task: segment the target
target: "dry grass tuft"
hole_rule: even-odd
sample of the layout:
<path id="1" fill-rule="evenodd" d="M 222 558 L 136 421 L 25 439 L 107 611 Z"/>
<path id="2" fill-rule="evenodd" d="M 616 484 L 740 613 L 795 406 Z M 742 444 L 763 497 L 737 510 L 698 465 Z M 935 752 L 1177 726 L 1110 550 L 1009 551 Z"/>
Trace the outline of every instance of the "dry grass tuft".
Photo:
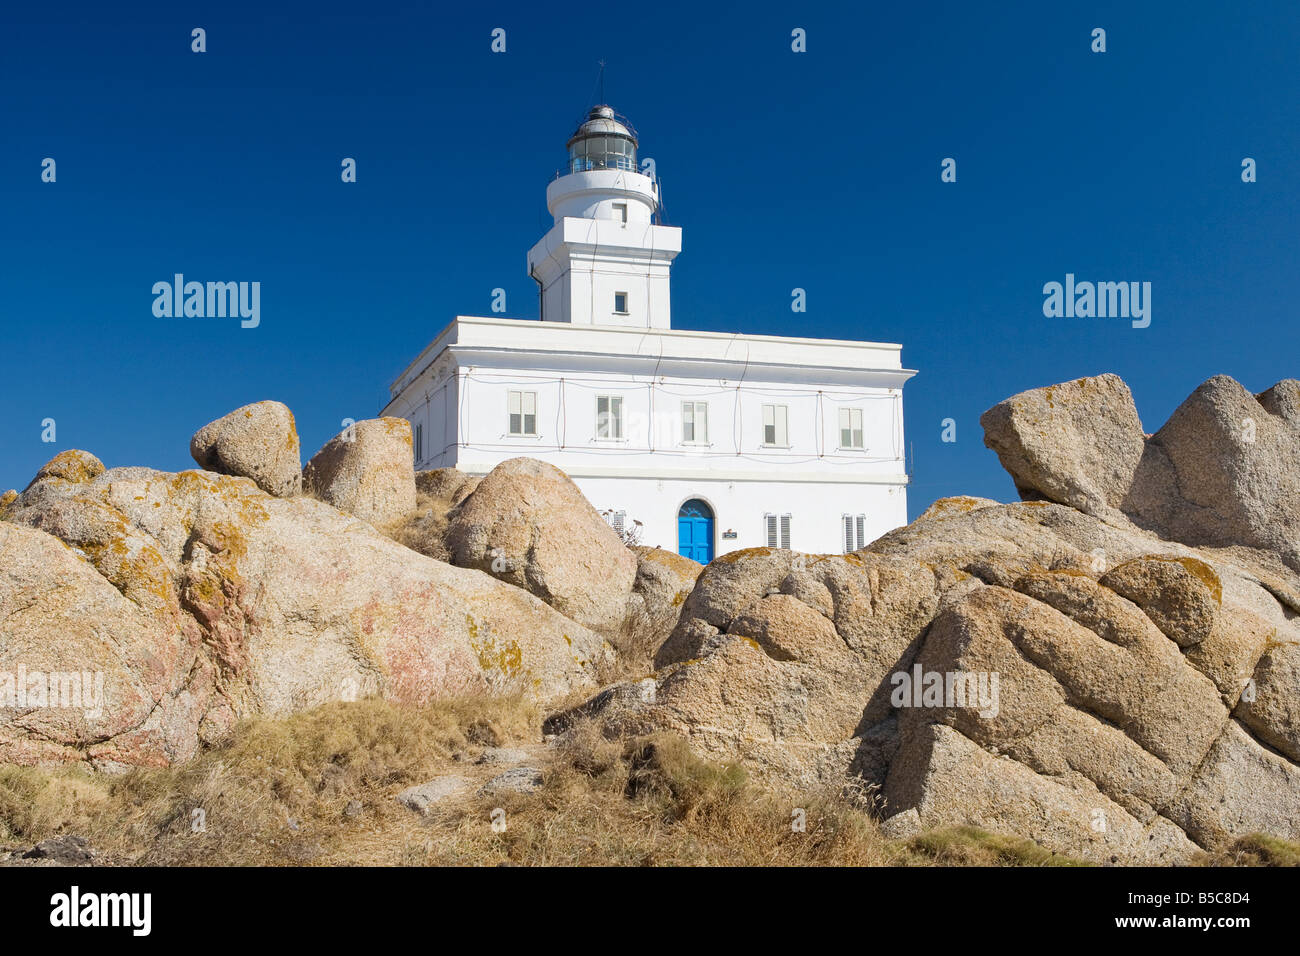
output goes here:
<path id="1" fill-rule="evenodd" d="M 1089 866 L 1087 862 L 1052 852 L 1026 838 L 991 833 L 975 827 L 963 826 L 929 831 L 912 838 L 908 845 L 910 851 L 930 860 L 934 865 L 981 866 Z"/>
<path id="2" fill-rule="evenodd" d="M 312 862 L 342 837 L 354 818 L 380 822 L 411 813 L 392 799 L 399 790 L 432 777 L 474 747 L 534 737 L 541 715 L 535 706 L 515 697 L 450 699 L 425 708 L 403 708 L 378 700 L 330 704 L 283 719 L 256 719 L 237 725 L 229 743 L 176 768 L 135 770 L 119 776 L 99 775 L 80 768 L 5 768 L 0 774 L 0 832 L 11 841 L 35 842 L 57 833 L 85 835 L 97 850 L 115 859 L 157 865 L 268 865 Z"/>
<path id="3" fill-rule="evenodd" d="M 1026 840 L 965 827 L 931 831 L 906 841 L 887 839 L 860 802 L 840 792 L 787 793 L 753 782 L 740 767 L 699 759 L 680 738 L 667 734 L 611 739 L 593 720 L 580 721 L 548 746 L 540 740 L 541 712 L 521 698 L 478 696 L 411 709 L 377 700 L 331 704 L 286 718 L 244 721 L 228 742 L 180 767 L 107 776 L 76 768 L 0 768 L 0 840 L 21 847 L 64 832 L 85 837 L 106 862 L 166 865 L 537 865 L 1050 866 L 1078 864 Z M 476 762 L 486 747 L 515 747 L 522 762 L 543 772 L 543 786 L 534 793 L 483 794 L 479 787 L 508 764 Z M 1256 835 L 1205 861 L 1214 865 L 1297 865 L 1300 846 Z M 450 774 L 464 779 L 462 790 L 421 817 L 395 800 L 404 788 Z"/>
<path id="4" fill-rule="evenodd" d="M 785 795 L 756 788 L 738 767 L 713 764 L 695 757 L 680 738 L 662 734 L 627 740 L 606 738 L 592 721 L 577 724 L 554 749 L 541 793 L 504 799 L 479 796 L 465 802 L 438 808 L 429 819 L 422 844 L 411 847 L 403 862 L 422 865 L 475 864 L 504 865 L 887 865 L 896 861 L 892 847 L 867 815 L 835 795 Z M 498 833 L 489 825 L 495 810 L 504 814 L 505 829 Z M 805 828 L 793 828 L 797 809 Z"/>
<path id="5" fill-rule="evenodd" d="M 1252 833 L 1239 838 L 1228 846 L 1214 853 L 1207 853 L 1197 860 L 1201 866 L 1252 866 L 1287 867 L 1300 866 L 1300 843 L 1293 842 L 1259 833 Z"/>
<path id="6" fill-rule="evenodd" d="M 655 671 L 653 661 L 656 653 L 671 633 L 677 622 L 677 608 L 670 614 L 655 614 L 648 610 L 640 596 L 634 594 L 628 602 L 625 614 L 618 627 L 606 636 L 616 653 L 597 669 L 597 680 L 602 686 L 640 677 Z"/>
<path id="7" fill-rule="evenodd" d="M 382 534 L 412 550 L 446 563 L 451 563 L 451 557 L 445 545 L 445 539 L 450 520 L 448 515 L 453 506 L 452 501 L 417 490 L 416 508 L 403 518 L 379 528 Z"/>

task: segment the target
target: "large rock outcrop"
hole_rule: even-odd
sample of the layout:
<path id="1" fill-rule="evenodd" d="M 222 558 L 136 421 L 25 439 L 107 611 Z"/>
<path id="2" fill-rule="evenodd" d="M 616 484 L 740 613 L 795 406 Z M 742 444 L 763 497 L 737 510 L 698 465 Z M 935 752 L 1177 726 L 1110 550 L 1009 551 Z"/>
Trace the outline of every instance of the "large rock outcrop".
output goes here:
<path id="1" fill-rule="evenodd" d="M 1127 385 L 1117 375 L 1109 374 L 1023 392 L 999 403 L 981 417 L 986 446 L 995 450 L 1023 498 L 1055 501 L 1102 518 L 1116 513 L 1127 495 L 1146 446 L 1142 425 Z"/>
<path id="2" fill-rule="evenodd" d="M 221 474 L 251 478 L 264 492 L 280 497 L 290 497 L 302 491 L 302 476 L 299 439 L 294 418 L 288 407 L 276 401 L 263 401 L 241 407 L 206 425 L 193 435 L 190 445 L 191 456 L 201 468 Z"/>
<path id="3" fill-rule="evenodd" d="M 637 570 L 633 588 L 635 596 L 652 622 L 661 629 L 665 638 L 674 630 L 686 600 L 694 588 L 703 568 L 699 563 L 667 549 L 637 545 L 631 548 L 637 559 Z"/>
<path id="4" fill-rule="evenodd" d="M 501 463 L 482 479 L 451 515 L 445 543 L 455 565 L 477 568 L 540 597 L 567 617 L 594 629 L 609 632 L 619 627 L 628 613 L 628 603 L 637 572 L 637 559 L 564 473 L 552 465 L 530 458 L 514 458 Z"/>
<path id="5" fill-rule="evenodd" d="M 1199 545 L 1222 546 L 1239 545 L 1272 551 L 1292 568 L 1300 569 L 1300 441 L 1300 432 L 1292 420 L 1272 413 L 1246 389 L 1227 376 L 1216 376 L 1197 388 L 1151 439 L 1125 509 L 1136 522 L 1172 539 Z M 1287 393 L 1287 383 L 1281 383 L 1268 391 L 1270 405 L 1277 408 L 1276 396 Z"/>
<path id="6" fill-rule="evenodd" d="M 1225 424 L 1248 410 L 1257 416 L 1255 439 L 1285 444 L 1290 423 L 1264 408 L 1286 409 L 1294 390 L 1278 385 L 1259 402 L 1222 379 L 1206 383 L 1160 433 L 1146 440 L 1123 384 L 1113 377 L 1018 397 L 985 419 L 1027 502 L 1008 504 L 973 498 L 941 499 L 914 522 L 849 555 L 803 555 L 771 548 L 725 554 L 703 570 L 675 629 L 657 653 L 655 679 L 611 687 L 586 704 L 551 719 L 552 730 L 585 713 L 623 731 L 673 730 L 715 760 L 741 760 L 755 775 L 795 787 L 842 786 L 865 794 L 886 818 L 901 814 L 922 827 L 969 824 L 1030 837 L 1055 850 L 1104 863 L 1181 863 L 1253 830 L 1300 839 L 1300 583 L 1286 542 L 1269 536 L 1260 483 L 1270 473 L 1284 490 L 1300 468 L 1273 452 L 1252 463 Z M 1150 481 L 1152 455 L 1165 455 L 1179 477 L 1163 502 Z M 1192 498 L 1238 521 L 1194 529 Z M 1178 471 L 1225 476 L 1209 495 Z M 1191 452 L 1201 431 L 1219 459 L 1197 464 Z M 1215 546 L 1194 547 L 1172 538 L 1169 529 Z"/>
<path id="7" fill-rule="evenodd" d="M 245 714 L 280 714 L 342 696 L 380 694 L 403 702 L 491 687 L 520 689 L 542 700 L 594 691 L 629 620 L 653 618 L 648 647 L 627 647 L 626 665 L 653 655 L 654 676 L 606 688 L 547 722 L 557 732 L 579 715 L 596 715 L 610 730 L 680 732 L 700 752 L 784 785 L 845 787 L 911 828 L 968 824 L 1026 836 L 1060 852 L 1105 863 L 1181 863 L 1253 830 L 1300 840 L 1300 577 L 1293 511 L 1300 482 L 1300 383 L 1285 380 L 1256 398 L 1226 377 L 1207 381 L 1154 436 L 1145 436 L 1124 383 L 1106 376 L 1015 396 L 985 415 L 988 436 L 1026 501 L 943 498 L 912 523 L 849 555 L 808 555 L 765 547 L 723 555 L 704 569 L 663 551 L 627 549 L 561 471 L 537 461 L 512 459 L 479 481 L 450 470 L 421 475 L 417 500 L 408 439 L 375 421 L 368 449 L 330 449 L 310 483 L 318 495 L 336 487 L 335 504 L 268 495 L 247 478 L 105 466 L 86 452 L 63 452 L 21 494 L 0 500 L 0 760 L 117 766 L 182 761 Z M 395 537 L 424 535 L 461 568 L 417 554 L 337 509 L 356 508 Z"/>
<path id="8" fill-rule="evenodd" d="M 1113 374 L 1027 391 L 1001 402 L 982 416 L 986 445 L 996 451 L 1023 499 L 1053 501 L 1111 521 L 1126 519 L 1165 538 L 1190 544 L 1223 547 L 1237 545 L 1274 552 L 1291 568 L 1300 570 L 1300 471 L 1294 464 L 1300 457 L 1300 382 L 1284 380 L 1257 397 L 1227 376 L 1216 376 L 1198 387 L 1155 435 L 1145 436 L 1128 388 Z"/>
<path id="9" fill-rule="evenodd" d="M 304 483 L 309 494 L 338 509 L 377 526 L 385 526 L 404 520 L 417 506 L 411 425 L 406 419 L 387 417 L 356 422 L 328 442 L 310 461 L 304 471 Z"/>
<path id="10" fill-rule="evenodd" d="M 1298 676 L 1292 658 L 1300 653 L 1300 578 L 1247 551 L 1198 551 L 1052 503 L 1011 504 L 959 499 L 939 503 L 920 519 L 850 556 L 816 556 L 762 548 L 725 556 L 705 569 L 670 640 L 661 648 L 653 693 L 637 683 L 609 690 L 585 707 L 623 731 L 675 730 L 715 760 L 740 760 L 761 777 L 803 787 L 847 785 L 874 793 L 885 816 L 915 810 L 923 826 L 968 824 L 1029 836 L 1054 849 L 1102 862 L 1176 862 L 1254 828 L 1300 838 L 1300 789 L 1286 790 L 1296 774 Z M 1254 789 L 1271 794 L 1267 809 L 1251 797 Z"/>
<path id="11" fill-rule="evenodd" d="M 0 668 L 24 665 L 28 673 L 91 669 L 104 676 L 103 713 L 93 719 L 62 711 L 0 709 L 0 759 L 15 761 L 85 761 L 98 766 L 165 763 L 190 757 L 201 740 L 215 738 L 241 716 L 283 714 L 330 700 L 375 694 L 410 703 L 474 689 L 518 689 L 543 700 L 594 685 L 595 667 L 609 651 L 602 638 L 517 588 L 416 554 L 329 506 L 306 498 L 279 499 L 265 493 L 250 480 L 194 471 L 172 474 L 145 468 L 70 467 L 86 461 L 66 452 L 17 498 L 0 527 Z"/>
<path id="12" fill-rule="evenodd" d="M 0 522 L 0 761 L 25 764 L 114 757 L 120 749 L 130 750 L 147 764 L 166 754 L 181 760 L 193 754 L 198 744 L 198 724 L 213 700 L 212 672 L 198 661 L 197 627 L 183 628 L 132 601 L 75 550 L 47 533 L 8 522 Z"/>

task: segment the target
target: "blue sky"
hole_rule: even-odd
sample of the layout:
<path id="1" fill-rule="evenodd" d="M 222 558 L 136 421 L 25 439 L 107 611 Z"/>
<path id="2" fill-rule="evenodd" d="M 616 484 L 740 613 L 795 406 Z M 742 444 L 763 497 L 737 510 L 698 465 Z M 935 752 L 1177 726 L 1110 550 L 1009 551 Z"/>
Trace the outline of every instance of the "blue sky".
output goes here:
<path id="1" fill-rule="evenodd" d="M 0 306 L 0 487 L 24 487 L 42 463 L 64 448 L 87 448 L 109 464 L 189 468 L 188 437 L 201 425 L 243 403 L 274 397 L 295 410 L 307 458 L 349 418 L 377 415 L 390 381 L 454 314 L 489 314 L 492 289 L 505 288 L 509 316 L 536 317 L 536 287 L 525 273 L 524 254 L 547 228 L 544 188 L 563 160 L 565 140 L 592 101 L 598 58 L 607 60 L 606 99 L 634 122 L 663 183 L 668 221 L 684 228 L 684 250 L 673 266 L 675 327 L 902 342 L 905 365 L 920 371 L 904 390 L 914 515 L 942 494 L 1015 497 L 1011 483 L 982 442 L 979 413 L 1021 389 L 1112 370 L 1128 381 L 1151 432 L 1206 377 L 1226 372 L 1256 391 L 1300 372 L 1300 207 L 1299 5 L 1289 2 L 1218 3 L 637 4 L 181 3 L 7 5 L 0 21 Z M 196 279 L 261 281 L 261 326 L 243 330 L 235 320 L 154 318 L 152 284 L 179 272 Z M 1152 282 L 1151 326 L 1136 330 L 1124 319 L 1044 318 L 1042 286 L 1070 272 L 1082 279 Z M 358 182 L 340 182 L 341 158 L 357 158 Z M 808 313 L 790 312 L 792 288 L 807 289 Z M 208 52 L 190 52 L 190 30 L 206 29 Z M 939 181 L 944 157 L 957 159 L 957 183 Z M 506 29 L 507 53 L 490 52 L 492 28 Z M 57 183 L 41 183 L 42 158 L 57 160 Z M 1258 182 L 1241 182 L 1242 158 L 1257 160 Z M 790 51 L 793 28 L 807 30 L 807 53 Z M 1090 52 L 1093 28 L 1107 30 L 1107 52 Z M 942 419 L 957 421 L 957 442 L 941 442 Z M 40 441 L 45 418 L 57 421 L 57 444 Z"/>

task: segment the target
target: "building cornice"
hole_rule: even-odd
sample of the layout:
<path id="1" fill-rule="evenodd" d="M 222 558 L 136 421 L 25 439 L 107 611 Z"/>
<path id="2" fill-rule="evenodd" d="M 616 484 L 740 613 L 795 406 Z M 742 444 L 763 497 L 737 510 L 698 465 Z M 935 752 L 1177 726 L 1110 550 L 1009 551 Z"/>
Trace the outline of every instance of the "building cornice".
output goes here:
<path id="1" fill-rule="evenodd" d="M 702 468 L 676 468 L 657 465 L 652 475 L 647 475 L 643 468 L 587 466 L 571 467 L 557 466 L 571 478 L 610 478 L 656 480 L 687 480 L 695 482 L 752 482 L 766 484 L 785 482 L 791 483 L 881 485 L 906 486 L 909 482 L 908 475 L 900 473 L 873 475 L 858 472 L 842 475 L 824 472 L 788 472 L 783 469 L 778 475 L 771 470 L 749 470 L 712 467 Z M 499 461 L 476 461 L 462 457 L 457 460 L 456 469 L 473 476 L 486 475 Z"/>
<path id="2" fill-rule="evenodd" d="M 611 356 L 634 363 L 659 365 L 662 374 L 675 374 L 665 369 L 673 364 L 699 371 L 749 367 L 748 378 L 762 368 L 785 375 L 795 369 L 820 372 L 834 371 L 845 384 L 863 384 L 868 377 L 888 382 L 888 387 L 899 387 L 916 373 L 900 366 L 901 345 L 846 340 L 615 326 L 580 325 L 482 317 L 458 316 L 433 339 L 393 382 L 389 389 L 393 398 L 417 378 L 449 347 L 460 362 L 476 354 L 483 365 L 489 355 L 502 362 L 517 358 L 505 367 L 517 368 L 522 357 L 532 362 L 543 356 L 551 356 L 545 367 L 553 368 L 559 357 L 599 357 L 606 368 Z M 751 354 L 754 349 L 770 349 L 796 361 L 755 361 Z M 801 352 L 808 356 L 806 361 L 797 360 Z M 722 354 L 707 354 L 717 348 Z"/>
<path id="3" fill-rule="evenodd" d="M 642 384 L 648 384 L 660 377 L 705 379 L 739 385 L 745 381 L 807 385 L 901 388 L 915 372 L 911 370 L 816 366 L 781 363 L 748 362 L 740 359 L 691 358 L 514 348 L 491 348 L 453 345 L 446 349 L 460 368 L 481 367 L 514 371 L 583 372 L 609 372 L 644 377 Z"/>

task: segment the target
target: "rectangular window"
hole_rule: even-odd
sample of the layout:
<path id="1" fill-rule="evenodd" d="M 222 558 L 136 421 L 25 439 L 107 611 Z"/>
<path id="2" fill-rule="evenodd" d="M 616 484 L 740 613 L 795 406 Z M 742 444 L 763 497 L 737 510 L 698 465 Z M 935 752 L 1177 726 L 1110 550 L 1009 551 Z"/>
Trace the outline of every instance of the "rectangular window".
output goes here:
<path id="1" fill-rule="evenodd" d="M 512 436 L 536 436 L 536 392 L 508 391 L 508 434 Z"/>
<path id="2" fill-rule="evenodd" d="M 628 294 L 625 292 L 615 292 L 614 297 L 614 312 L 618 314 L 628 314 Z"/>
<path id="3" fill-rule="evenodd" d="M 422 463 L 424 459 L 423 448 L 423 437 L 422 424 L 416 424 L 415 429 L 415 439 L 414 446 L 415 462 Z"/>
<path id="4" fill-rule="evenodd" d="M 769 514 L 764 516 L 767 547 L 790 549 L 791 515 L 785 514 L 781 515 Z"/>
<path id="5" fill-rule="evenodd" d="M 623 400 L 621 396 L 600 395 L 597 400 L 596 437 L 602 439 L 623 439 Z"/>
<path id="6" fill-rule="evenodd" d="M 618 221 L 625 224 L 628 222 L 628 205 L 625 203 L 613 203 L 614 217 Z"/>
<path id="7" fill-rule="evenodd" d="M 687 444 L 706 444 L 708 440 L 708 407 L 707 402 L 688 402 L 682 403 L 683 413 L 683 442 Z"/>
<path id="8" fill-rule="evenodd" d="M 846 554 L 859 550 L 866 546 L 865 533 L 865 515 L 846 515 L 842 515 L 844 550 Z"/>
<path id="9" fill-rule="evenodd" d="M 863 421 L 863 410 L 859 408 L 840 408 L 839 413 L 840 445 L 841 449 L 864 449 Z"/>
<path id="10" fill-rule="evenodd" d="M 762 405 L 763 421 L 763 444 L 771 446 L 782 447 L 788 447 L 788 435 L 787 431 L 788 409 L 785 405 Z"/>

